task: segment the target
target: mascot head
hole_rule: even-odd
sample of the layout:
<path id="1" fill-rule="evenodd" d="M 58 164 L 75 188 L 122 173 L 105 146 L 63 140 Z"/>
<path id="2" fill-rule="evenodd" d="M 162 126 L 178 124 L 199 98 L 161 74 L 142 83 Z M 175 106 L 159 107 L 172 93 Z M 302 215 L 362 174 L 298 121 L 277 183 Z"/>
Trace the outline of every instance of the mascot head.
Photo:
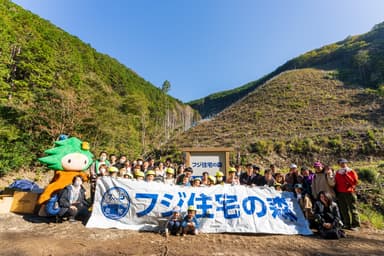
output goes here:
<path id="1" fill-rule="evenodd" d="M 41 162 L 48 165 L 48 168 L 55 170 L 74 171 L 80 171 L 85 170 L 92 164 L 93 158 L 93 154 L 89 150 L 89 143 L 81 141 L 75 137 L 69 138 L 64 138 L 55 142 L 55 147 L 47 150 L 44 152 L 47 156 L 37 159 Z"/>

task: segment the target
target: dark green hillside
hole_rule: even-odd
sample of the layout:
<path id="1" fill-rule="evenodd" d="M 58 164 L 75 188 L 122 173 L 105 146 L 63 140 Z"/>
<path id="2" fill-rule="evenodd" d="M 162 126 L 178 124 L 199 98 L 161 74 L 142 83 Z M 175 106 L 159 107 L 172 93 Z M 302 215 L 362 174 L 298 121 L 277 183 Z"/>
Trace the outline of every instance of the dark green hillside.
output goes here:
<path id="1" fill-rule="evenodd" d="M 229 91 L 221 92 L 188 103 L 195 109 L 199 111 L 204 118 L 218 113 L 235 102 L 243 97 L 268 80 L 284 71 L 303 68 L 318 68 L 326 70 L 332 70 L 336 71 L 332 75 L 344 82 L 358 85 L 375 89 L 383 90 L 382 86 L 384 83 L 384 23 L 376 25 L 370 32 L 357 36 L 350 36 L 344 40 L 306 53 L 289 61 L 268 75 L 256 81 L 247 84 L 243 86 Z"/>
<path id="2" fill-rule="evenodd" d="M 296 161 L 297 163 L 310 162 L 318 158 L 325 160 L 334 160 L 341 156 L 353 159 L 364 159 L 381 156 L 384 152 L 384 101 L 374 90 L 352 87 L 332 77 L 333 72 L 313 69 L 300 69 L 282 73 L 261 86 L 244 98 L 223 111 L 209 121 L 202 122 L 179 137 L 174 143 L 183 147 L 210 147 L 215 146 L 220 147 L 227 146 L 235 148 L 241 155 L 245 161 L 258 159 L 264 163 L 273 162 Z"/>
<path id="3" fill-rule="evenodd" d="M 114 59 L 97 51 L 77 38 L 56 27 L 50 23 L 6 0 L 0 0 L 0 160 L 0 173 L 23 166 L 29 166 L 43 150 L 50 147 L 59 134 L 64 133 L 77 136 L 90 142 L 94 152 L 104 149 L 114 153 L 126 153 L 132 158 L 137 157 L 163 144 L 172 134 L 186 130 L 198 116 L 190 107 L 167 95 L 160 89 L 154 86 Z"/>

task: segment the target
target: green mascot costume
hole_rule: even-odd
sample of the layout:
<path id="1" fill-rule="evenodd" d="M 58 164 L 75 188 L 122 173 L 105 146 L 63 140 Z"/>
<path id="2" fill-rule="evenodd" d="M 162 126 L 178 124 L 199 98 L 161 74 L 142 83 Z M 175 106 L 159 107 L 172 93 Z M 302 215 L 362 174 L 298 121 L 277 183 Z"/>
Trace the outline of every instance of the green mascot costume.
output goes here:
<path id="1" fill-rule="evenodd" d="M 45 151 L 46 156 L 38 159 L 41 163 L 47 164 L 49 168 L 55 170 L 55 174 L 51 182 L 40 196 L 38 202 L 39 205 L 46 203 L 52 195 L 61 190 L 72 183 L 72 179 L 77 175 L 81 175 L 84 181 L 88 181 L 88 174 L 85 172 L 93 162 L 93 155 L 89 150 L 89 145 L 87 142 L 83 142 L 75 137 L 68 138 L 65 136 L 60 140 L 55 142 L 55 147 Z"/>

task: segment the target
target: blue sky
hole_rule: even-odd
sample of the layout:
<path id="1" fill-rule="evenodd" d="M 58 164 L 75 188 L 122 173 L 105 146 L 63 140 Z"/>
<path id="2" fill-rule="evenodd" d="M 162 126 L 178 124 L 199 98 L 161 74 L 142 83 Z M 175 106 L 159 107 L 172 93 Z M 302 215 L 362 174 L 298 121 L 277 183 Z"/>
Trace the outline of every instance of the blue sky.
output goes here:
<path id="1" fill-rule="evenodd" d="M 185 102 L 203 97 L 216 92 L 235 88 L 266 75 L 290 59 L 308 51 L 344 39 L 348 36 L 367 32 L 376 24 L 384 21 L 384 0 L 378 0 L 241 0 L 64 0 L 12 0 L 17 4 L 29 10 L 89 44 L 100 52 L 110 55 L 159 88 L 166 79 L 171 82 L 170 95 Z"/>

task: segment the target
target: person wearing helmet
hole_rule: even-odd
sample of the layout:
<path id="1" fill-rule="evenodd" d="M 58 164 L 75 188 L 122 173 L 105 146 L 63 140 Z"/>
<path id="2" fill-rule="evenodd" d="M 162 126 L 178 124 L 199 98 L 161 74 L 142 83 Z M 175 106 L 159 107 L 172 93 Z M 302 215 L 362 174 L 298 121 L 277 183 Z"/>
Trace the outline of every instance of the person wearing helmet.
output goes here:
<path id="1" fill-rule="evenodd" d="M 124 179 L 133 179 L 133 178 L 132 174 L 128 173 L 125 173 L 123 176 Z"/>
<path id="2" fill-rule="evenodd" d="M 108 168 L 109 174 L 112 178 L 117 178 L 118 174 L 118 169 L 116 167 L 112 166 L 111 166 Z"/>
<path id="3" fill-rule="evenodd" d="M 165 234 L 167 237 L 170 233 L 172 235 L 176 235 L 176 236 L 180 234 L 182 222 L 183 220 L 180 213 L 180 207 L 177 206 L 173 208 L 172 213 L 172 214 L 167 222 L 166 227 Z"/>
<path id="4" fill-rule="evenodd" d="M 145 176 L 143 172 L 141 171 L 139 171 L 135 173 L 135 176 L 136 180 L 141 181 L 145 180 L 144 179 L 144 175 Z"/>
<path id="5" fill-rule="evenodd" d="M 217 171 L 215 175 L 216 179 L 216 185 L 217 185 L 221 184 L 220 185 L 224 184 L 224 180 L 222 179 L 224 179 L 224 175 L 221 171 Z"/>
<path id="6" fill-rule="evenodd" d="M 166 174 L 166 178 L 165 176 L 164 183 L 167 184 L 175 184 L 174 173 L 174 169 L 172 168 L 166 168 L 165 172 Z"/>
<path id="7" fill-rule="evenodd" d="M 145 181 L 150 182 L 154 181 L 155 175 L 155 171 L 151 170 L 148 170 L 146 173 L 145 177 Z"/>
<path id="8" fill-rule="evenodd" d="M 193 179 L 192 187 L 200 187 L 201 185 L 201 178 L 198 177 Z"/>
<path id="9" fill-rule="evenodd" d="M 184 217 L 181 227 L 182 225 L 182 235 L 184 236 L 187 234 L 196 235 L 198 234 L 199 224 L 199 223 L 196 217 L 195 218 L 196 212 L 196 208 L 193 206 L 189 206 L 187 211 L 187 215 Z"/>
<path id="10" fill-rule="evenodd" d="M 210 186 L 215 185 L 216 181 L 215 177 L 211 175 L 209 175 L 208 178 L 208 182 L 207 186 Z"/>
<path id="11" fill-rule="evenodd" d="M 228 184 L 235 185 L 239 185 L 240 183 L 238 178 L 236 174 L 236 169 L 232 167 L 232 168 L 229 169 L 228 174 L 228 178 L 226 179 L 226 183 Z"/>

